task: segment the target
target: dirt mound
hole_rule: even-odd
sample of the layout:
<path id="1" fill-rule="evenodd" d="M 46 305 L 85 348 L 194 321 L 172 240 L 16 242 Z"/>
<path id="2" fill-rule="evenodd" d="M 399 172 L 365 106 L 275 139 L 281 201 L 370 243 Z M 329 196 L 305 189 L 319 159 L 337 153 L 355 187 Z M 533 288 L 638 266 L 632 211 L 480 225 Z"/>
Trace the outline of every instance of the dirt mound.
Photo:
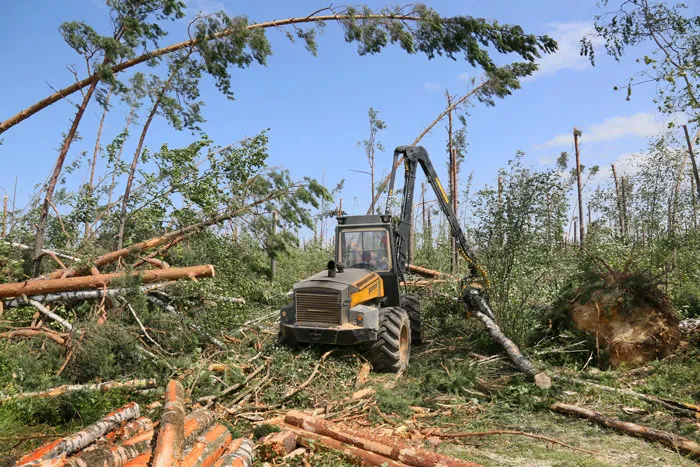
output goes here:
<path id="1" fill-rule="evenodd" d="M 617 367 L 622 363 L 637 365 L 669 355 L 677 346 L 680 340 L 679 321 L 671 311 L 667 297 L 661 290 L 653 286 L 640 287 L 630 286 L 636 279 L 631 277 L 619 278 L 615 281 L 606 281 L 601 284 L 580 290 L 577 299 L 570 303 L 569 312 L 575 326 L 595 340 L 597 348 L 607 353 L 612 367 Z"/>

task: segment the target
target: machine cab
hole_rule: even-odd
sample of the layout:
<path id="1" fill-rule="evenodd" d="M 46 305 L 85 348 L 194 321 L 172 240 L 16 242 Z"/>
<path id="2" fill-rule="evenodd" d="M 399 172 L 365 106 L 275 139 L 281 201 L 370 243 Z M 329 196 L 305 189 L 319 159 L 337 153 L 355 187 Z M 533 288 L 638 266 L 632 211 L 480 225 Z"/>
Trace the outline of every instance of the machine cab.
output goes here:
<path id="1" fill-rule="evenodd" d="M 382 279 L 386 296 L 384 306 L 398 306 L 399 297 L 398 280 L 395 270 L 395 246 L 393 226 L 390 215 L 368 215 L 366 216 L 342 216 L 337 218 L 338 224 L 336 231 L 336 263 L 341 264 L 346 268 L 366 269 L 377 273 Z"/>

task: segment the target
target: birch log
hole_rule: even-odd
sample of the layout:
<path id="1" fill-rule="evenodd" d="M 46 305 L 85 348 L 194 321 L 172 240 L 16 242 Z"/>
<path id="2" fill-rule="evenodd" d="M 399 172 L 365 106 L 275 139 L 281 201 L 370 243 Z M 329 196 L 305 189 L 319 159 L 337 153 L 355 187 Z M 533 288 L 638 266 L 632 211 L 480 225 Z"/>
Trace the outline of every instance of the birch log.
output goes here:
<path id="1" fill-rule="evenodd" d="M 74 385 L 64 385 L 42 391 L 21 393 L 0 399 L 0 403 L 6 402 L 12 400 L 35 397 L 45 398 L 58 396 L 72 392 L 81 391 L 97 391 L 104 392 L 109 390 L 121 388 L 138 389 L 147 389 L 156 387 L 156 379 L 136 379 L 127 381 L 115 381 L 96 384 Z"/>
<path id="2" fill-rule="evenodd" d="M 35 465 L 40 465 L 42 461 L 57 458 L 63 455 L 69 455 L 84 448 L 103 436 L 107 433 L 116 429 L 125 422 L 139 417 L 139 406 L 135 403 L 129 403 L 118 410 L 111 413 L 80 431 L 70 436 L 52 442 L 28 454 L 19 460 L 16 465 L 17 467 Z"/>
<path id="3" fill-rule="evenodd" d="M 251 467 L 254 460 L 255 447 L 253 442 L 246 438 L 240 438 L 231 441 L 219 459 L 214 463 L 213 467 Z"/>

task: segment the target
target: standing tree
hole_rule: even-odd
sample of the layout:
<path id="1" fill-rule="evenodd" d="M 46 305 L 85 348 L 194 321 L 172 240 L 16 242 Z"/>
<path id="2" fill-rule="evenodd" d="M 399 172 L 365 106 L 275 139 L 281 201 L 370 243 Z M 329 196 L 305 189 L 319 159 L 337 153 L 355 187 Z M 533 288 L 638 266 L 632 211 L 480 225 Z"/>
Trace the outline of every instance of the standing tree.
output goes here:
<path id="1" fill-rule="evenodd" d="M 375 150 L 384 151 L 384 145 L 376 139 L 379 131 L 386 129 L 386 123 L 378 118 L 378 112 L 371 107 L 370 107 L 368 112 L 369 126 L 369 138 L 365 140 L 358 142 L 358 145 L 363 145 L 368 162 L 370 178 L 370 185 L 371 201 L 370 210 L 374 215 L 375 211 Z"/>

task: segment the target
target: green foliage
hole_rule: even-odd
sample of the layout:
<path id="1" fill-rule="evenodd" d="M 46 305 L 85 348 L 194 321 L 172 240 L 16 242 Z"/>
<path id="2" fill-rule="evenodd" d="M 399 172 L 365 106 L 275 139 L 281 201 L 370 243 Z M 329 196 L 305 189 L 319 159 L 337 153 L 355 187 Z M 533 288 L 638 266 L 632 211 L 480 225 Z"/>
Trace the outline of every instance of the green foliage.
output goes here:
<path id="1" fill-rule="evenodd" d="M 700 22 L 688 5 L 681 3 L 672 4 L 653 0 L 641 0 L 632 2 L 621 2 L 619 8 L 611 13 L 596 16 L 595 27 L 597 36 L 604 40 L 606 52 L 617 60 L 630 51 L 638 47 L 645 53 L 636 60 L 640 67 L 640 71 L 630 78 L 626 87 L 628 101 L 632 92 L 632 87 L 647 82 L 654 82 L 657 90 L 656 101 L 659 111 L 666 113 L 684 112 L 694 121 L 698 121 L 700 105 L 699 95 L 700 89 Z M 582 39 L 582 53 L 589 55 L 592 61 L 596 60 L 591 37 Z M 600 3 L 606 9 L 619 2 L 606 0 Z M 652 43 L 651 53 L 641 46 L 647 43 Z"/>

